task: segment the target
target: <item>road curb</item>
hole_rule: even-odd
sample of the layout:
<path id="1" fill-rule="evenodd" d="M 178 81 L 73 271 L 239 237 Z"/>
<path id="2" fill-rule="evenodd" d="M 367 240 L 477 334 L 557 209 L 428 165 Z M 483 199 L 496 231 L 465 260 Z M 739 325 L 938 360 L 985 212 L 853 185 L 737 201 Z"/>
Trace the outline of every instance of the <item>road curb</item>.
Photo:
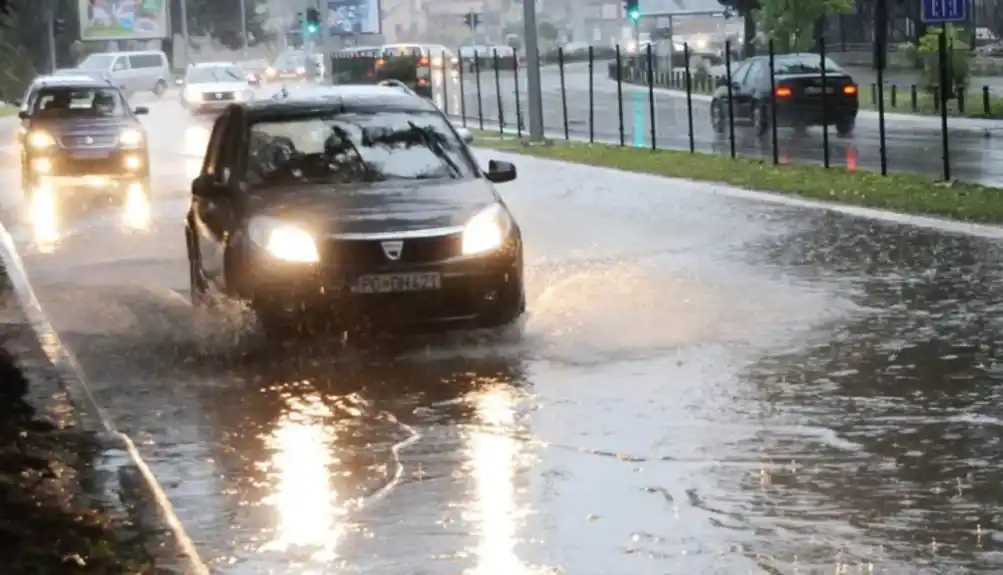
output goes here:
<path id="1" fill-rule="evenodd" d="M 141 476 L 146 498 L 154 504 L 159 518 L 171 535 L 174 554 L 173 558 L 186 575 L 211 575 L 211 571 L 199 556 L 195 546 L 177 517 L 163 489 L 131 439 L 125 434 L 117 430 L 114 424 L 95 400 L 78 361 L 71 351 L 63 344 L 44 312 L 29 282 L 12 236 L 4 226 L 0 223 L 0 258 L 17 299 L 47 358 L 60 374 L 59 383 L 71 403 L 80 413 L 80 422 L 84 427 L 101 435 L 105 445 L 120 448 Z"/>

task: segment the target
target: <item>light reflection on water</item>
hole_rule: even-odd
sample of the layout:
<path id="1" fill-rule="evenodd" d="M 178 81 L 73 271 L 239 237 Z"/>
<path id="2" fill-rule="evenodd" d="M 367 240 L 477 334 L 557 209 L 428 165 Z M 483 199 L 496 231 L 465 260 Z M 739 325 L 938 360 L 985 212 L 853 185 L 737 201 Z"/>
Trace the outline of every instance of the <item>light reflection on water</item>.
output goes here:
<path id="1" fill-rule="evenodd" d="M 480 428 L 470 431 L 467 443 L 470 469 L 475 485 L 475 500 L 472 507 L 472 520 L 476 524 L 479 543 L 476 552 L 478 561 L 473 573 L 480 575 L 517 575 L 529 572 L 516 553 L 517 538 L 523 513 L 519 507 L 515 482 L 521 454 L 521 444 L 510 435 L 516 424 L 515 409 L 517 398 L 512 388 L 499 386 L 482 391 L 473 399 Z"/>
<path id="2" fill-rule="evenodd" d="M 277 519 L 273 540 L 261 550 L 266 551 L 285 551 L 295 548 L 310 550 L 310 559 L 326 563 L 336 558 L 336 547 L 345 530 L 341 520 L 344 513 L 337 505 L 337 493 L 330 480 L 332 467 L 341 463 L 331 455 L 335 437 L 326 420 L 334 415 L 318 394 L 287 398 L 288 412 L 280 419 L 266 442 L 273 454 L 268 465 L 276 478 L 273 492 L 264 500 L 276 511 Z"/>

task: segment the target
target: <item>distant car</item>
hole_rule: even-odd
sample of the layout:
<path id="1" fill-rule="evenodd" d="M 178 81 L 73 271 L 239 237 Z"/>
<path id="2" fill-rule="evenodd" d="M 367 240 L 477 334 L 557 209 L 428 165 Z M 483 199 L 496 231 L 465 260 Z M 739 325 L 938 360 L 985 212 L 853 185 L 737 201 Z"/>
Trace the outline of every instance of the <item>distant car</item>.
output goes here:
<path id="1" fill-rule="evenodd" d="M 89 75 L 108 80 L 127 94 L 149 91 L 160 97 L 167 91 L 171 81 L 170 65 L 163 51 L 128 51 L 124 52 L 94 53 L 89 55 L 74 69 L 64 73 Z"/>
<path id="2" fill-rule="evenodd" d="M 752 57 L 733 70 L 731 90 L 732 109 L 736 122 L 752 125 L 758 135 L 765 135 L 775 120 L 777 126 L 809 127 L 826 124 L 835 126 L 838 135 L 845 136 L 852 133 L 859 108 L 858 87 L 848 73 L 831 60 L 826 59 L 824 83 L 820 58 L 818 54 L 796 53 L 774 57 L 773 90 L 771 94 L 770 62 L 768 57 Z M 721 78 L 710 103 L 711 126 L 718 133 L 725 133 L 729 124 L 729 91 L 727 79 Z M 775 100 L 777 118 L 772 118 L 772 105 Z"/>
<path id="3" fill-rule="evenodd" d="M 254 93 L 246 75 L 242 69 L 234 63 L 212 62 L 195 64 L 189 68 L 182 84 L 181 99 L 182 105 L 195 114 L 220 112 L 232 103 L 249 101 L 254 98 Z"/>
<path id="4" fill-rule="evenodd" d="M 484 173 L 466 144 L 473 139 L 469 131 L 455 128 L 432 103 L 404 89 L 362 85 L 283 90 L 287 97 L 229 106 L 214 124 L 203 171 L 192 183 L 192 203 L 185 224 L 193 303 L 197 305 L 219 296 L 247 302 L 267 332 L 285 334 L 316 322 L 341 329 L 488 328 L 509 325 L 525 312 L 521 231 L 493 184 L 515 180 L 516 168 L 508 162 L 492 161 Z"/>
<path id="5" fill-rule="evenodd" d="M 299 50 L 292 50 L 279 55 L 273 63 L 266 70 L 265 79 L 270 82 L 275 81 L 287 82 L 292 81 L 310 81 L 325 77 L 325 69 L 323 58 L 320 54 L 312 54 Z"/>
<path id="6" fill-rule="evenodd" d="M 268 62 L 263 59 L 254 59 L 237 63 L 246 75 L 249 83 L 253 86 L 260 85 L 264 79 L 266 71 L 268 68 Z"/>
<path id="7" fill-rule="evenodd" d="M 147 190 L 149 183 L 149 157 L 145 130 L 136 116 L 149 113 L 143 106 L 132 110 L 120 90 L 106 81 L 88 77 L 60 76 L 47 76 L 36 79 L 29 88 L 23 100 L 19 101 L 21 128 L 18 133 L 22 188 L 30 193 L 44 183 L 58 187 L 85 187 L 107 190 L 118 184 L 140 183 Z"/>

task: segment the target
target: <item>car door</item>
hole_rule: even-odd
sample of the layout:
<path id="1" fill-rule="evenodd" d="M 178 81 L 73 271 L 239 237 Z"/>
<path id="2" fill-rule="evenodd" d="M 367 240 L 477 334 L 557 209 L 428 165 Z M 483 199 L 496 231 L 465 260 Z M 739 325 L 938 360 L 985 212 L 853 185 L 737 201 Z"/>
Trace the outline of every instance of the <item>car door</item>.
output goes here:
<path id="1" fill-rule="evenodd" d="M 115 85 L 122 89 L 130 91 L 134 90 L 134 83 L 129 66 L 128 60 L 128 56 L 121 55 L 117 57 L 110 70 L 111 78 Z"/>
<path id="2" fill-rule="evenodd" d="M 740 80 L 737 82 L 738 86 L 736 98 L 736 118 L 744 120 L 748 120 L 752 118 L 752 112 L 756 98 L 756 79 L 765 67 L 764 61 L 760 59 L 756 59 L 749 62 Z"/>
<path id="3" fill-rule="evenodd" d="M 747 90 L 749 94 L 748 110 L 750 119 L 754 107 L 762 105 L 764 101 L 768 101 L 771 95 L 769 78 L 770 72 L 768 61 L 762 59 L 750 72 L 746 79 Z"/>
<path id="4" fill-rule="evenodd" d="M 192 210 L 195 229 L 196 247 L 206 279 L 223 286 L 224 252 L 232 214 L 229 203 L 229 198 L 223 197 L 208 198 L 193 196 Z M 207 149 L 200 177 L 207 177 L 217 184 L 224 184 L 228 183 L 232 170 L 229 164 L 233 160 L 228 151 L 232 149 L 229 136 L 232 112 L 227 111 L 218 118 L 214 125 Z"/>

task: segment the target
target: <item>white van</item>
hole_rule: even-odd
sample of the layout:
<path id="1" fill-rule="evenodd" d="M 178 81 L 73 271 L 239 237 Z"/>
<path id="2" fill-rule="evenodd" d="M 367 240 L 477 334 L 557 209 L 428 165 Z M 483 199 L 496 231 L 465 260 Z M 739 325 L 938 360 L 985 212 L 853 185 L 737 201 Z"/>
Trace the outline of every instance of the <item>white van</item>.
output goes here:
<path id="1" fill-rule="evenodd" d="M 171 84 L 170 68 L 166 55 L 160 51 L 131 51 L 127 52 L 94 53 L 88 56 L 74 69 L 65 71 L 65 73 L 96 75 L 107 79 L 128 93 L 149 91 L 159 96 L 163 94 Z"/>

